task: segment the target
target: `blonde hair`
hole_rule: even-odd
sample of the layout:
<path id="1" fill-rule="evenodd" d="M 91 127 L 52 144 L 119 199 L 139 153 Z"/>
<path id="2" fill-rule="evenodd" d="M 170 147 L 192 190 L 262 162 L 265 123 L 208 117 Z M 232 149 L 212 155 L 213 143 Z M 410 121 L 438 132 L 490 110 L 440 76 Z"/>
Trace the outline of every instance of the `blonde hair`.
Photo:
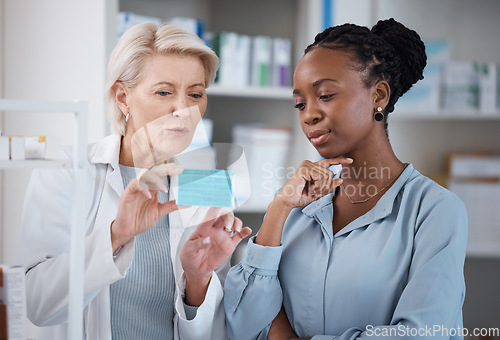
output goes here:
<path id="1" fill-rule="evenodd" d="M 112 88 L 117 81 L 121 82 L 128 88 L 132 88 L 137 85 L 141 77 L 141 72 L 146 58 L 154 54 L 175 54 L 197 56 L 202 62 L 205 69 L 205 86 L 208 87 L 215 77 L 219 61 L 216 55 L 199 37 L 176 24 L 167 24 L 159 26 L 153 23 L 142 23 L 132 27 L 123 34 L 110 56 L 108 67 L 108 76 L 106 88 L 106 99 L 109 118 L 113 132 L 121 135 L 125 134 L 125 117 L 117 105 Z"/>

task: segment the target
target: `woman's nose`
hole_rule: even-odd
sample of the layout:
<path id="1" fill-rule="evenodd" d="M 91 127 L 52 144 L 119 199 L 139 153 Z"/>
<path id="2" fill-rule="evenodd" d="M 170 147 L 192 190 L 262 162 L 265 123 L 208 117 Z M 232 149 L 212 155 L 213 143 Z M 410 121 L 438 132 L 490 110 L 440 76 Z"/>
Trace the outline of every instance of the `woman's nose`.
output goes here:
<path id="1" fill-rule="evenodd" d="M 323 115 L 321 111 L 317 107 L 313 106 L 306 106 L 303 113 L 303 119 L 305 124 L 310 125 L 316 124 L 318 122 L 322 119 Z"/>
<path id="2" fill-rule="evenodd" d="M 189 104 L 186 98 L 182 98 L 182 96 L 178 97 L 180 98 L 177 98 L 174 104 L 172 113 L 175 118 L 180 119 L 184 119 L 188 118 L 190 114 L 189 111 Z"/>

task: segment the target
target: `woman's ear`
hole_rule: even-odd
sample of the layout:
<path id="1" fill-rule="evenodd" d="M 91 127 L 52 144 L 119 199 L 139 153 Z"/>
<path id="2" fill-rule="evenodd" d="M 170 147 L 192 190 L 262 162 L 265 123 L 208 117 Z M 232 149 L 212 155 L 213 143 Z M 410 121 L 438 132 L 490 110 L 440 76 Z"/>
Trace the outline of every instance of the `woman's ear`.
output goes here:
<path id="1" fill-rule="evenodd" d="M 374 98 L 374 102 L 375 108 L 380 107 L 385 108 L 387 105 L 390 98 L 391 93 L 389 84 L 384 80 L 379 80 L 375 85 Z"/>
<path id="2" fill-rule="evenodd" d="M 128 114 L 129 112 L 129 106 L 127 102 L 128 90 L 122 82 L 117 81 L 113 84 L 112 88 L 111 88 L 114 94 L 115 100 L 118 106 L 124 115 Z"/>

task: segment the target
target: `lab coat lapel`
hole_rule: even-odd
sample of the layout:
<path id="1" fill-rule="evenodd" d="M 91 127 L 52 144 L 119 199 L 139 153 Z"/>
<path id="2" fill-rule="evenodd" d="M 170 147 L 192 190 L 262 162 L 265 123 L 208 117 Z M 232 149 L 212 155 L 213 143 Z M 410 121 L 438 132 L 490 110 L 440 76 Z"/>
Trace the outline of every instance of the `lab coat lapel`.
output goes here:
<path id="1" fill-rule="evenodd" d="M 118 163 L 121 137 L 117 135 L 112 135 L 107 137 L 96 145 L 96 150 L 90 162 L 96 164 L 97 173 L 96 176 L 96 188 L 102 190 L 100 200 L 99 208 L 96 217 L 95 226 L 109 225 L 116 216 L 117 210 L 119 205 L 120 197 L 124 189 L 121 175 Z"/>

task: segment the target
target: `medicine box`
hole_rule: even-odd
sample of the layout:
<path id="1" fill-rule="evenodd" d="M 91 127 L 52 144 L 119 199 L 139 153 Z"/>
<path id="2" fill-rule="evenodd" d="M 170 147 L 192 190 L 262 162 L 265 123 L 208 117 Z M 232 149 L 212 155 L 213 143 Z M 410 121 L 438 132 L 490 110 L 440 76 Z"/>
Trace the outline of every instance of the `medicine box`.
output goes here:
<path id="1" fill-rule="evenodd" d="M 58 138 L 50 136 L 33 136 L 29 137 L 25 137 L 25 159 L 57 159 L 60 148 L 60 142 Z"/>
<path id="2" fill-rule="evenodd" d="M 10 159 L 13 160 L 25 160 L 25 144 L 24 137 L 14 136 L 10 137 L 9 136 L 10 146 Z"/>
<path id="3" fill-rule="evenodd" d="M 0 340 L 26 340 L 26 298 L 25 275 L 25 269 L 21 266 L 14 266 L 0 265 Z"/>

